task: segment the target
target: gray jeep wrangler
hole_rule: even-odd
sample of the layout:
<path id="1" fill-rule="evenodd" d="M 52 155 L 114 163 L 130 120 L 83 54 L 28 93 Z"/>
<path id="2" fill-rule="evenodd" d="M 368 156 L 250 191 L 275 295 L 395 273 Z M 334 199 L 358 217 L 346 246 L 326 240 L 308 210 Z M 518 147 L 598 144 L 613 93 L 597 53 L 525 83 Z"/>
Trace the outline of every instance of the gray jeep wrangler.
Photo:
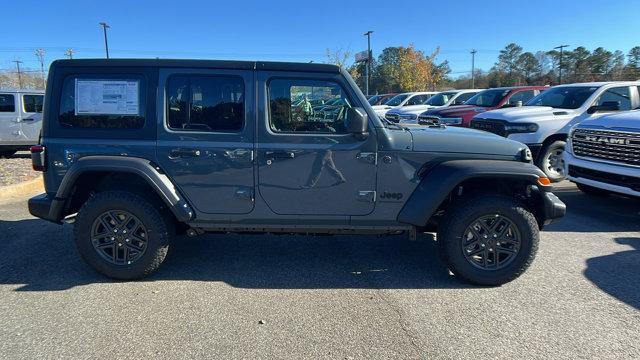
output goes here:
<path id="1" fill-rule="evenodd" d="M 532 262 L 538 245 L 540 228 L 565 214 L 565 206 L 551 191 L 549 179 L 531 163 L 531 154 L 525 145 L 485 132 L 433 124 L 410 129 L 379 119 L 349 75 L 338 67 L 324 64 L 179 60 L 110 60 L 59 60 L 51 65 L 46 95 L 41 142 L 31 149 L 34 168 L 44 172 L 46 193 L 29 200 L 30 214 L 57 223 L 74 218 L 75 241 L 80 255 L 98 272 L 116 279 L 137 279 L 156 271 L 163 262 L 176 234 L 197 235 L 203 233 L 390 234 L 436 232 L 443 261 L 458 278 L 474 284 L 499 285 L 517 278 Z"/>

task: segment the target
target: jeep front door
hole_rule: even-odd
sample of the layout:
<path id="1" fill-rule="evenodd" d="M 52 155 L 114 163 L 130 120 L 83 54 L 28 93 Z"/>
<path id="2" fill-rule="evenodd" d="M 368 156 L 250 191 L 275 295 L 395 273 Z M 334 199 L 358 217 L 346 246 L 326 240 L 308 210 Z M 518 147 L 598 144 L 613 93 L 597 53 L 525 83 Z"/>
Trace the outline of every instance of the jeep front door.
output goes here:
<path id="1" fill-rule="evenodd" d="M 349 107 L 362 106 L 354 101 L 358 99 L 338 74 L 306 74 L 262 71 L 258 76 L 259 99 L 258 152 L 258 186 L 260 195 L 274 213 L 282 215 L 365 215 L 373 211 L 375 204 L 376 172 L 376 140 L 372 133 L 366 138 L 358 138 L 346 131 L 344 120 Z"/>
<path id="2" fill-rule="evenodd" d="M 160 73 L 159 92 L 160 103 L 158 112 L 164 114 L 162 124 L 158 126 L 157 156 L 160 166 L 200 214 L 239 214 L 251 212 L 254 205 L 254 178 L 253 157 L 254 151 L 253 70 L 226 70 L 162 69 Z"/>

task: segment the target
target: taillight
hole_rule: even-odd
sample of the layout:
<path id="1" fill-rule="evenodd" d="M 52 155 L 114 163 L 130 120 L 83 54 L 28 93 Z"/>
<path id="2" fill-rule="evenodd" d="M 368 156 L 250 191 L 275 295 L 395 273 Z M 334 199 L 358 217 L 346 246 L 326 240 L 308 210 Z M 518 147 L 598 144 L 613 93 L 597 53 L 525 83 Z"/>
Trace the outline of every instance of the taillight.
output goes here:
<path id="1" fill-rule="evenodd" d="M 32 162 L 32 166 L 33 170 L 38 171 L 46 171 L 45 151 L 45 147 L 41 145 L 34 145 L 30 147 L 30 149 Z"/>

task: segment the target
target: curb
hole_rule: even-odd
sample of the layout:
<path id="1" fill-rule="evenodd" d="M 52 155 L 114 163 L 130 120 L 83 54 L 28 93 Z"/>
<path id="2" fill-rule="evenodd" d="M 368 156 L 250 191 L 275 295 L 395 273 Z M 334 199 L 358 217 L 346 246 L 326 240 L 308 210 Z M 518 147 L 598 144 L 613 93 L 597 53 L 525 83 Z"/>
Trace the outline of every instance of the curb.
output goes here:
<path id="1" fill-rule="evenodd" d="M 5 201 L 14 199 L 21 196 L 30 195 L 34 195 L 41 192 L 44 192 L 44 185 L 42 176 L 38 178 L 20 183 L 12 185 L 4 186 L 0 187 L 0 202 L 5 202 Z"/>

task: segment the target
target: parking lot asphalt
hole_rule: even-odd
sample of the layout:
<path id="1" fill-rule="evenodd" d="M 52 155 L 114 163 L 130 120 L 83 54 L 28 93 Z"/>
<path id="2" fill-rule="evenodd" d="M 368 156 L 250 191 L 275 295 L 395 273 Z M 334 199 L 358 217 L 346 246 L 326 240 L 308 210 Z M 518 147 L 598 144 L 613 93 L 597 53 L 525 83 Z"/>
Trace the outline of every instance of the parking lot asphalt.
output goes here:
<path id="1" fill-rule="evenodd" d="M 30 217 L 24 201 L 0 204 L 0 358 L 229 358 L 354 358 L 572 359 L 583 358 L 616 359 L 640 359 L 640 201 L 618 197 L 597 198 L 580 193 L 572 184 L 562 183 L 555 192 L 568 204 L 568 216 L 543 231 L 538 255 L 532 267 L 521 278 L 496 289 L 465 285 L 449 275 L 437 256 L 433 236 L 426 235 L 413 242 L 404 237 L 326 236 L 206 235 L 194 238 L 178 238 L 168 261 L 152 276 L 139 282 L 118 282 L 102 278 L 81 261 L 71 240 L 71 225 L 58 226 Z"/>

